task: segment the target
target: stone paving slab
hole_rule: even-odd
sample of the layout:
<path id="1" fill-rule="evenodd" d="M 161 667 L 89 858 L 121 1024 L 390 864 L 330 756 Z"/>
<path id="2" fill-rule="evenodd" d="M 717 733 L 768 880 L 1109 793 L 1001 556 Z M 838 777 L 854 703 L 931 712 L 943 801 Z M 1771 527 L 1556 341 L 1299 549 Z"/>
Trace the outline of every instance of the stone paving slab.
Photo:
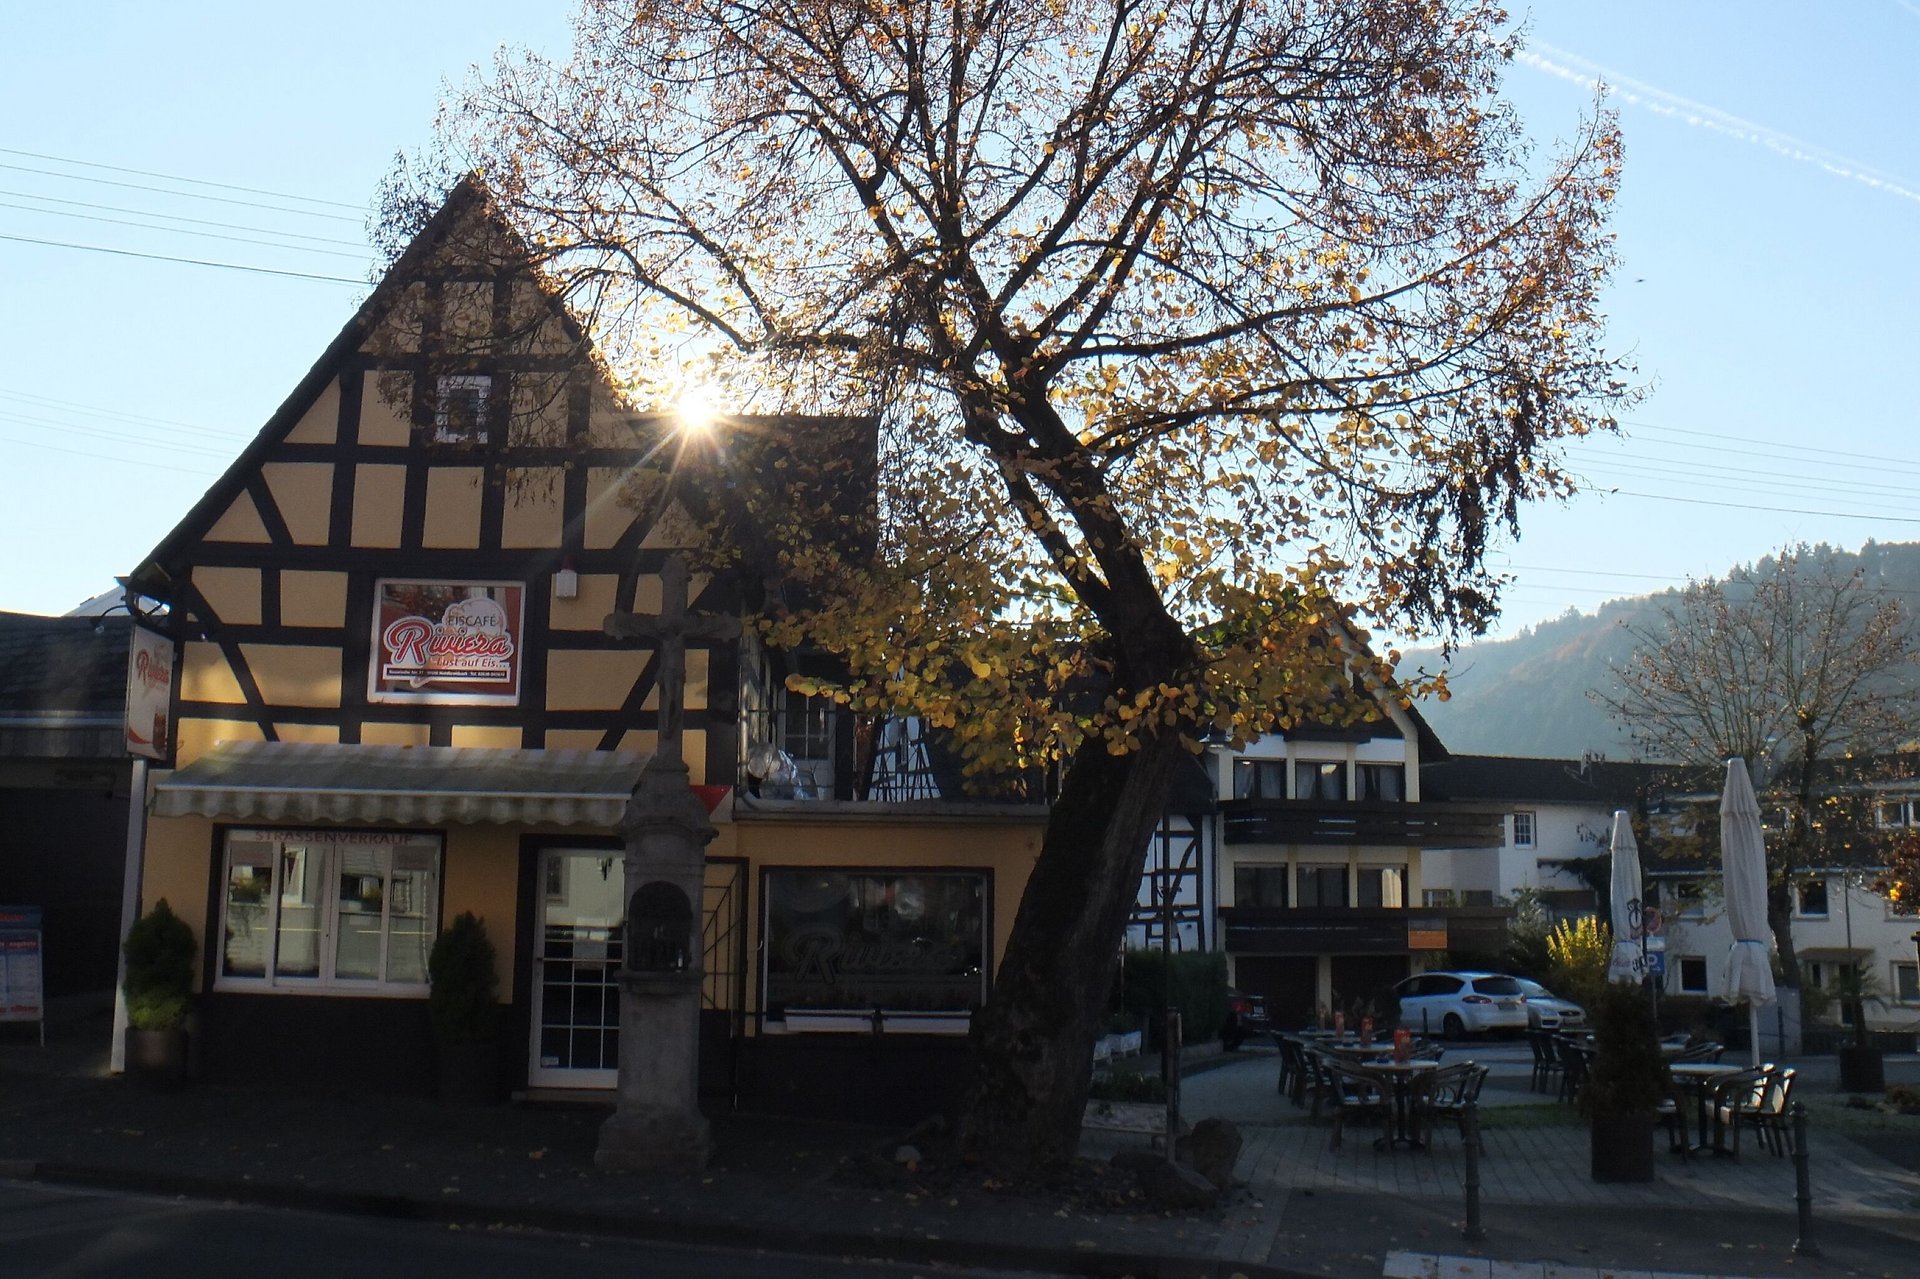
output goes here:
<path id="1" fill-rule="evenodd" d="M 1596 1267 L 1572 1266 L 1548 1262 L 1514 1262 L 1482 1258 L 1445 1256 L 1398 1251 L 1388 1254 L 1383 1271 L 1383 1279 L 1749 1279 L 1741 1276 L 1711 1276 L 1703 1274 Z"/>

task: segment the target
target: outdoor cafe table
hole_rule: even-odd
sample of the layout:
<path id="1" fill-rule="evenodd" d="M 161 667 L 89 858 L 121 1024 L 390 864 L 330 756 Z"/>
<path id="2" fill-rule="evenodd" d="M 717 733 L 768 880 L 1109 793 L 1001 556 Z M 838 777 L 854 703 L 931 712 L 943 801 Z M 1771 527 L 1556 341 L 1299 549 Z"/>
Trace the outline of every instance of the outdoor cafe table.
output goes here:
<path id="1" fill-rule="evenodd" d="M 1718 1144 L 1711 1141 L 1708 1134 L 1708 1099 L 1714 1084 L 1727 1076 L 1740 1073 L 1743 1067 L 1733 1064 L 1698 1062 L 1682 1062 L 1670 1065 L 1669 1070 L 1674 1081 L 1688 1090 L 1695 1099 L 1699 1141 L 1691 1148 L 1697 1151 L 1711 1150 L 1717 1153 L 1726 1153 Z"/>
<path id="2" fill-rule="evenodd" d="M 1438 1063 L 1431 1060 L 1410 1060 L 1406 1061 L 1378 1061 L 1350 1066 L 1350 1070 L 1375 1079 L 1390 1090 L 1392 1107 L 1392 1127 L 1390 1133 L 1376 1140 L 1376 1148 L 1391 1149 L 1393 1145 L 1403 1144 L 1416 1149 L 1424 1149 L 1425 1143 L 1419 1138 L 1413 1099 L 1414 1083 L 1421 1074 L 1437 1069 Z"/>

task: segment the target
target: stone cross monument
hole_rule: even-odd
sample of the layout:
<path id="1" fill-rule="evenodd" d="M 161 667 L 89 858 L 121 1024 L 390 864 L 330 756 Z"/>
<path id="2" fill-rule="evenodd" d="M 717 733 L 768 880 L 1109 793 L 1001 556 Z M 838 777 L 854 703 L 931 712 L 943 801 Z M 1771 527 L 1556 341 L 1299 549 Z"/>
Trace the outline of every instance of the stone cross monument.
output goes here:
<path id="1" fill-rule="evenodd" d="M 687 639 L 730 640 L 741 633 L 738 618 L 693 615 L 688 612 L 688 570 L 684 557 L 674 552 L 661 567 L 662 603 L 658 616 L 618 613 L 607 616 L 603 628 L 612 637 L 653 640 L 657 655 L 657 746 L 641 773 L 623 818 L 625 891 L 628 904 L 622 963 L 616 1112 L 601 1127 L 595 1161 L 605 1168 L 695 1171 L 705 1166 L 710 1147 L 708 1126 L 698 1107 L 697 1084 L 703 949 L 700 928 L 706 846 L 716 835 L 703 804 L 692 792 L 682 750 Z"/>

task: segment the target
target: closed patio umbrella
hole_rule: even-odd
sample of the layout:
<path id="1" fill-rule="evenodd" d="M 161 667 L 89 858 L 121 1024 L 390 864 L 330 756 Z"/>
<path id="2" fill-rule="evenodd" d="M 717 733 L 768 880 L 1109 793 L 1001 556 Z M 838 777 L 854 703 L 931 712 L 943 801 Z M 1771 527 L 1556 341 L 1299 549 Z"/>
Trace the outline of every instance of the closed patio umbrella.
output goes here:
<path id="1" fill-rule="evenodd" d="M 1610 897 L 1614 942 L 1608 970 L 1609 981 L 1638 982 L 1644 976 L 1641 934 L 1641 908 L 1642 880 L 1639 852 L 1627 810 L 1615 810 L 1611 841 L 1612 859 Z"/>
<path id="2" fill-rule="evenodd" d="M 1743 759 L 1729 758 L 1720 814 L 1724 898 L 1727 916 L 1733 937 L 1726 964 L 1725 997 L 1731 1000 L 1748 999 L 1752 1065 L 1759 1066 L 1758 1005 L 1777 999 L 1769 955 L 1769 935 L 1766 912 L 1767 864 L 1759 809 Z"/>

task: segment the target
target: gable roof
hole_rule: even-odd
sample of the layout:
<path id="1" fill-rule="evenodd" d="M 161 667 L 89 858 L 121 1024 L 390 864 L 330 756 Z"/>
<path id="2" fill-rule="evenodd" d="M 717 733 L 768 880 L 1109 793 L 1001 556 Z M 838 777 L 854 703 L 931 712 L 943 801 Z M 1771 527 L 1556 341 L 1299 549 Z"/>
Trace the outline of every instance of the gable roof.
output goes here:
<path id="1" fill-rule="evenodd" d="M 1422 768 L 1422 793 L 1425 798 L 1449 801 L 1562 803 L 1607 808 L 1631 807 L 1653 778 L 1671 771 L 1643 763 L 1580 759 L 1514 757 L 1485 755 L 1454 755 Z"/>
<path id="2" fill-rule="evenodd" d="M 0 755 L 39 757 L 117 757 L 124 754 L 124 708 L 131 624 L 130 618 L 53 617 L 0 612 Z"/>

